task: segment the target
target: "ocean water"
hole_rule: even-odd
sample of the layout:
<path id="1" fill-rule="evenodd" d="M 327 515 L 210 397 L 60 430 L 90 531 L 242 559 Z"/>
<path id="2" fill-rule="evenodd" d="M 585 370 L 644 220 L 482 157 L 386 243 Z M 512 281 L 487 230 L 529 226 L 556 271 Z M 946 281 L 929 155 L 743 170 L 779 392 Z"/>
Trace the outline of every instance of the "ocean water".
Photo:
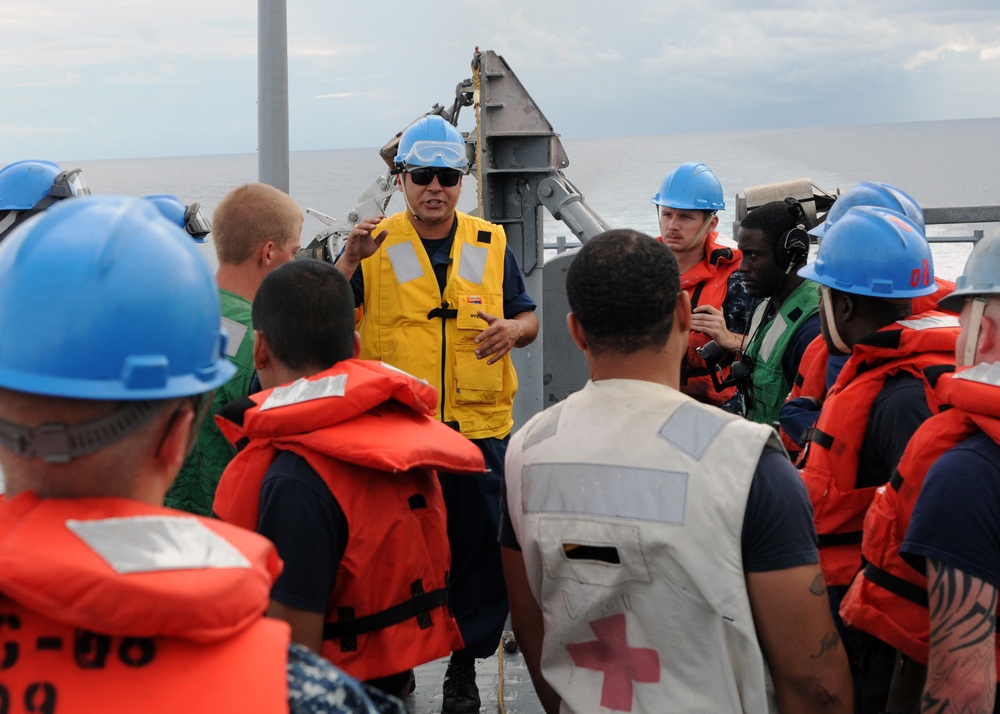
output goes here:
<path id="1" fill-rule="evenodd" d="M 770 131 L 712 133 L 643 137 L 563 140 L 570 162 L 564 173 L 583 194 L 588 204 L 611 226 L 633 228 L 657 235 L 656 211 L 650 202 L 665 174 L 685 161 L 703 161 L 715 171 L 725 188 L 727 209 L 721 213 L 720 234 L 729 235 L 734 217 L 734 197 L 749 186 L 806 178 L 827 192 L 842 191 L 863 180 L 884 181 L 906 190 L 924 207 L 1000 204 L 1000 118 Z M 59 160 L 65 168 L 82 167 L 94 193 L 118 193 L 138 196 L 156 193 L 174 193 L 186 202 L 198 201 L 210 212 L 229 189 L 257 178 L 256 154 L 229 155 L 94 161 Z M 357 198 L 386 167 L 376 148 L 293 152 L 290 157 L 290 193 L 300 205 L 337 217 L 354 207 Z M 953 244 L 934 246 L 938 275 L 951 279 L 960 274 L 971 244 Z M 997 225 L 931 227 L 932 235 L 969 235 L 974 227 L 995 233 Z M 547 215 L 543 224 L 547 242 L 560 235 L 573 236 L 567 227 Z M 476 205 L 475 181 L 467 177 L 459 208 L 468 211 Z M 307 215 L 303 227 L 303 246 L 325 227 L 318 219 Z M 404 209 L 398 193 L 389 204 L 388 213 Z M 207 260 L 216 264 L 210 241 L 203 248 Z"/>

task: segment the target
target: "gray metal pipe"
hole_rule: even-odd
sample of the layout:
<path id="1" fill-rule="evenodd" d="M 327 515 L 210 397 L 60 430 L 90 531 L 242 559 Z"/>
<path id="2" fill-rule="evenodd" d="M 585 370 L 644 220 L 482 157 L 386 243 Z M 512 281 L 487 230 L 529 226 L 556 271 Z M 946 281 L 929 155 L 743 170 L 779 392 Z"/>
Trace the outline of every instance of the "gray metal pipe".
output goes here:
<path id="1" fill-rule="evenodd" d="M 286 0 L 258 0 L 258 180 L 288 193 L 289 189 L 289 122 L 288 97 L 287 17 Z"/>

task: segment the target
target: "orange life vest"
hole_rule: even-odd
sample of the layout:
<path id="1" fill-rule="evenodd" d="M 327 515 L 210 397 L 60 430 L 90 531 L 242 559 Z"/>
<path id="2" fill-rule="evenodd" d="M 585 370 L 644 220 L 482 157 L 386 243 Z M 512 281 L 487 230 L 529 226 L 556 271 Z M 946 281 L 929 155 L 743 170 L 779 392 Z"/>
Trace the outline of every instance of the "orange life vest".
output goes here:
<path id="1" fill-rule="evenodd" d="M 709 305 L 721 310 L 728 291 L 729 277 L 739 269 L 742 255 L 739 249 L 717 245 L 718 232 L 712 230 L 705 242 L 705 259 L 685 272 L 681 279 L 681 286 L 690 296 L 692 310 L 699 305 Z M 728 387 L 721 392 L 717 391 L 712 383 L 710 369 L 697 350 L 712 340 L 707 334 L 692 329 L 690 333 L 688 350 L 681 368 L 680 391 L 702 402 L 718 405 L 723 404 L 736 394 L 736 385 Z M 726 376 L 726 369 L 719 376 L 720 380 Z M 657 238 L 662 243 L 662 236 Z"/>
<path id="2" fill-rule="evenodd" d="M 819 542 L 821 565 L 827 584 L 831 586 L 848 586 L 861 565 L 861 544 L 864 519 L 877 487 L 856 488 L 858 457 L 867 429 L 871 406 L 887 379 L 896 374 L 907 373 L 920 378 L 925 367 L 953 362 L 955 344 L 959 330 L 956 319 L 937 312 L 928 312 L 895 322 L 868 336 L 855 345 L 837 380 L 827 395 L 816 425 L 813 429 L 802 475 L 810 495 Z"/>
<path id="3" fill-rule="evenodd" d="M 272 582 L 281 567 L 273 546 L 260 536 L 223 523 L 124 499 L 38 499 L 33 493 L 23 493 L 0 504 L 0 690 L 0 711 L 79 713 L 133 711 L 155 714 L 233 711 L 269 713 L 288 711 L 287 657 L 290 629 L 286 623 L 263 618 Z"/>
<path id="4" fill-rule="evenodd" d="M 829 351 L 821 333 L 811 341 L 804 352 L 786 402 L 795 398 L 806 396 L 812 397 L 822 403 L 826 395 L 826 373 Z M 781 439 L 793 462 L 796 462 L 803 449 L 782 427 L 779 431 Z"/>
<path id="5" fill-rule="evenodd" d="M 935 310 L 949 314 L 958 314 L 938 307 L 938 302 L 945 297 L 953 292 L 955 288 L 955 283 L 951 281 L 936 277 L 935 282 L 937 286 L 936 292 L 928 296 L 923 296 L 912 299 L 912 309 L 914 314 L 918 314 L 927 311 Z"/>
<path id="6" fill-rule="evenodd" d="M 1000 444 L 1000 387 L 968 379 L 954 379 L 955 373 L 945 373 L 938 377 L 934 386 L 934 395 L 941 403 L 950 407 L 929 419 L 915 432 L 890 483 L 878 491 L 866 519 L 862 553 L 867 563 L 846 594 L 841 605 L 841 615 L 847 625 L 869 633 L 919 662 L 927 664 L 929 630 L 927 578 L 899 556 L 899 552 L 928 469 L 947 451 L 981 430 Z"/>
<path id="7" fill-rule="evenodd" d="M 444 502 L 434 468 L 463 473 L 484 471 L 483 455 L 472 442 L 433 418 L 437 394 L 435 388 L 394 368 L 372 361 L 346 360 L 312 377 L 254 395 L 222 411 L 216 418 L 225 436 L 243 448 L 222 474 L 213 509 L 221 519 L 249 528 L 257 527 L 261 483 L 279 451 L 290 451 L 302 456 L 330 488 L 348 523 L 349 536 L 328 603 L 322 655 L 357 679 L 367 680 L 399 673 L 464 646 L 448 603 L 447 581 L 450 559 Z"/>

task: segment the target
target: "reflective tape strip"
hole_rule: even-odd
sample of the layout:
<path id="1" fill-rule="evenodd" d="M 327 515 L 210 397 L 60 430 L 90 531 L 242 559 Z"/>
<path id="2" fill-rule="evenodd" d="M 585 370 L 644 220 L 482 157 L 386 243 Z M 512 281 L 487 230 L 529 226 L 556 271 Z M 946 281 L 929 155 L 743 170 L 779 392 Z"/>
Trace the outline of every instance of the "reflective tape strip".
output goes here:
<path id="1" fill-rule="evenodd" d="M 681 472 L 595 464 L 552 463 L 530 465 L 523 471 L 522 504 L 525 513 L 582 514 L 677 524 L 684 523 L 687 474 Z"/>
<path id="2" fill-rule="evenodd" d="M 157 516 L 137 516 L 133 517 L 82 521 L 78 520 L 66 520 L 66 526 L 119 574 L 154 572 L 190 569 L 250 568 L 250 563 L 234 546 L 193 517 Z"/>
<path id="3" fill-rule="evenodd" d="M 404 242 L 389 247 L 386 251 L 391 263 L 398 282 L 402 284 L 423 276 L 423 269 L 411 242 Z"/>
<path id="4" fill-rule="evenodd" d="M 983 362 L 971 368 L 962 371 L 955 374 L 954 379 L 958 379 L 972 381 L 993 386 L 1000 386 L 1000 362 L 990 363 Z"/>
<path id="5" fill-rule="evenodd" d="M 949 316 L 929 316 L 924 318 L 912 319 L 908 319 L 897 321 L 897 323 L 910 329 L 919 330 L 935 328 L 954 327 L 959 327 L 959 322 L 957 318 Z"/>
<path id="6" fill-rule="evenodd" d="M 226 317 L 221 317 L 221 325 L 228 335 L 228 339 L 226 345 L 226 357 L 235 357 L 249 328 L 245 325 L 236 321 Z"/>
<path id="7" fill-rule="evenodd" d="M 769 311 L 771 300 L 767 299 L 757 306 L 752 316 L 751 323 L 747 330 L 747 334 L 752 335 L 756 334 L 765 318 L 768 311 Z"/>
<path id="8" fill-rule="evenodd" d="M 475 284 L 482 284 L 488 255 L 488 249 L 468 244 L 462 244 L 459 268 L 459 276 L 465 280 Z"/>
<path id="9" fill-rule="evenodd" d="M 557 432 L 559 416 L 561 412 L 561 405 L 554 405 L 534 424 L 524 439 L 523 448 L 528 449 L 556 434 Z"/>
<path id="10" fill-rule="evenodd" d="M 346 390 L 347 374 L 339 374 L 312 381 L 302 378 L 287 386 L 275 388 L 261 406 L 260 411 L 331 397 L 343 397 Z"/>
<path id="11" fill-rule="evenodd" d="M 763 339 L 759 351 L 759 357 L 765 363 L 770 360 L 772 352 L 778 341 L 787 330 L 790 325 L 780 313 L 772 320 L 771 325 Z"/>
<path id="12" fill-rule="evenodd" d="M 689 402 L 680 406 L 660 429 L 659 436 L 673 444 L 693 457 L 700 460 L 711 443 L 727 422 L 721 415 L 702 407 L 698 404 Z"/>

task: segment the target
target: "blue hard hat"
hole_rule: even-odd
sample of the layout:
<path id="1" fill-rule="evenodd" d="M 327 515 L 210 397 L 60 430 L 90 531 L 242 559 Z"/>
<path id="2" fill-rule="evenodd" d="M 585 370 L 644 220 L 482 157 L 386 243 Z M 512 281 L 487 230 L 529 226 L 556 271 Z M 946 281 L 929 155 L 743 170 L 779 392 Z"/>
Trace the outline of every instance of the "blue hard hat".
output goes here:
<path id="1" fill-rule="evenodd" d="M 902 190 L 887 184 L 878 182 L 862 182 L 838 197 L 826 215 L 824 222 L 807 231 L 812 235 L 822 239 L 831 227 L 853 206 L 864 206 L 883 207 L 904 215 L 917 225 L 923 235 L 925 232 L 925 224 L 922 210 L 915 200 Z"/>
<path id="2" fill-rule="evenodd" d="M 665 177 L 658 192 L 650 201 L 656 205 L 678 209 L 716 211 L 725 209 L 725 205 L 722 186 L 715 174 L 703 163 L 690 162 L 681 165 Z"/>
<path id="3" fill-rule="evenodd" d="M 403 133 L 399 141 L 394 162 L 397 168 L 424 167 L 450 168 L 463 170 L 468 167 L 465 141 L 457 128 L 438 115 L 428 115 L 414 122 Z"/>
<path id="4" fill-rule="evenodd" d="M 149 201 L 125 197 L 101 196 L 63 202 L 21 224 L 0 246 L 0 387 L 23 392 L 70 398 L 113 400 L 156 400 L 203 394 L 227 382 L 236 371 L 224 355 L 225 335 L 221 330 L 218 291 L 209 266 L 186 234 L 162 217 Z"/>
<path id="5" fill-rule="evenodd" d="M 154 194 L 143 197 L 155 205 L 163 216 L 186 231 L 196 242 L 204 243 L 207 235 L 211 232 L 211 225 L 208 219 L 202 215 L 199 204 L 184 205 L 175 195 L 167 194 Z"/>
<path id="6" fill-rule="evenodd" d="M 10 164 L 0 169 L 0 210 L 13 210 L 22 211 L 34 208 L 47 197 L 52 197 L 52 202 L 72 196 L 89 195 L 90 191 L 79 169 L 63 172 L 59 165 L 51 161 L 39 160 L 25 160 Z"/>
<path id="7" fill-rule="evenodd" d="M 828 231 L 819 245 L 816 259 L 799 270 L 798 275 L 843 292 L 882 298 L 912 298 L 931 294 L 936 291 L 931 250 L 921 229 L 904 215 L 881 207 L 856 206 L 849 209 Z"/>
<path id="8" fill-rule="evenodd" d="M 1000 235 L 993 235 L 979 240 L 974 247 L 967 261 L 962 275 L 957 278 L 955 290 L 939 301 L 939 306 L 953 312 L 960 312 L 966 299 L 978 296 L 993 296 L 1000 295 Z"/>

